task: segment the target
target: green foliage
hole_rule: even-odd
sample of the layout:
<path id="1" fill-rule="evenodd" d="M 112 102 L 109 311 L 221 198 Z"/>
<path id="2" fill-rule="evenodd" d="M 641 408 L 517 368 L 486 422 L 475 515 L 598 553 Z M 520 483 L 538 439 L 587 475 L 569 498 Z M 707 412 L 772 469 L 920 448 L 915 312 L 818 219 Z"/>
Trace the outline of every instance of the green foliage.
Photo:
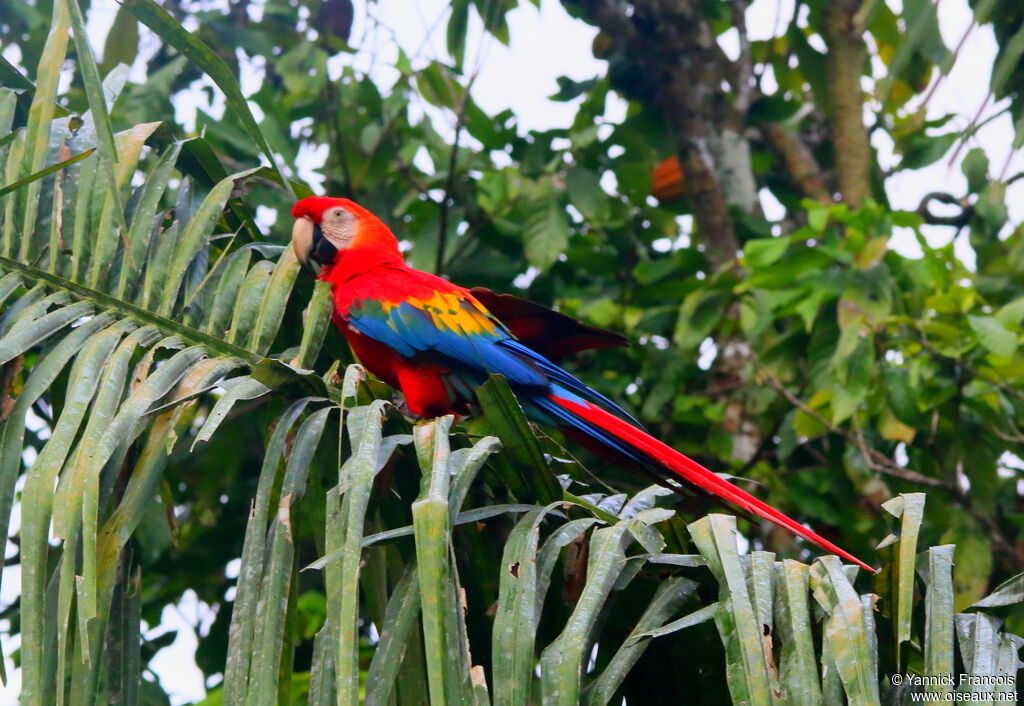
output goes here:
<path id="1" fill-rule="evenodd" d="M 474 101 L 467 37 L 478 18 L 491 36 L 508 43 L 510 2 L 453 2 L 446 29 L 451 61 L 396 55 L 394 86 L 384 87 L 350 61 L 351 3 L 263 3 L 261 22 L 248 22 L 245 2 L 223 15 L 181 2 L 125 2 L 96 62 L 83 30 L 87 4 L 14 1 L 0 10 L 0 26 L 21 52 L 20 66 L 0 61 L 0 524 L 19 506 L 18 554 L 23 595 L 4 615 L 19 634 L 24 703 L 162 703 L 147 663 L 172 637 L 145 638 L 139 631 L 189 591 L 218 612 L 195 657 L 205 677 L 223 676 L 206 703 L 544 703 L 647 703 L 654 682 L 666 702 L 909 703 L 911 685 L 893 688 L 892 674 L 1013 674 L 1022 630 L 1019 483 L 1024 405 L 1020 343 L 1024 310 L 1022 230 L 1007 226 L 1006 185 L 980 149 L 966 152 L 962 219 L 978 259 L 974 270 L 923 237 L 928 214 L 892 210 L 881 187 L 857 207 L 810 199 L 765 136 L 767 124 L 801 135 L 824 173 L 834 170 L 837 145 L 825 138 L 827 55 L 815 48 L 822 8 L 749 48 L 759 84 L 770 67 L 779 90 L 756 96 L 744 121 L 752 177 L 787 209 L 780 223 L 733 211 L 741 257 L 714 262 L 704 232 L 689 227 L 692 199 L 652 200 L 652 168 L 678 148 L 649 73 L 602 30 L 593 49 L 609 61 L 608 74 L 577 82 L 563 77 L 553 100 L 575 101 L 577 117 L 565 127 L 524 132 L 511 111 L 490 115 Z M 501 378 L 480 388 L 481 417 L 410 424 L 389 401 L 391 393 L 351 364 L 330 319 L 330 292 L 301 275 L 287 242 L 287 213 L 294 196 L 313 192 L 297 179 L 300 152 L 323 146 L 324 191 L 353 197 L 382 216 L 410 246 L 409 261 L 466 283 L 508 292 L 532 265 L 525 295 L 599 325 L 630 332 L 633 348 L 583 354 L 566 365 L 634 413 L 659 436 L 714 468 L 758 480 L 765 499 L 866 557 L 887 528 L 887 511 L 899 524 L 878 549 L 882 571 L 873 583 L 828 556 L 809 563 L 804 545 L 764 526 L 739 525 L 756 550 L 740 554 L 735 520 L 677 501 L 530 426 Z M 888 74 L 875 85 L 877 129 L 888 133 L 902 160 L 889 174 L 872 165 L 874 180 L 936 162 L 971 136 L 908 105 L 957 59 L 939 39 L 933 3 L 874 4 L 860 17 Z M 993 23 L 1000 50 L 991 85 L 1019 122 L 1020 13 L 1013 3 L 978 0 L 976 18 Z M 167 118 L 175 101 L 204 75 L 227 97 L 224 119 L 200 112 L 193 132 Z M 244 97 L 238 79 L 255 56 L 267 67 L 259 88 Z M 887 247 L 896 232 L 914 236 L 923 256 L 906 258 Z M 729 13 L 713 3 L 701 7 L 710 32 L 729 29 Z M 621 123 L 605 116 L 612 89 L 631 100 Z M 131 84 L 124 64 L 144 65 L 148 81 Z M 565 1 L 566 8 L 592 22 L 586 3 Z M 735 85 L 721 89 L 725 104 L 739 98 Z"/>

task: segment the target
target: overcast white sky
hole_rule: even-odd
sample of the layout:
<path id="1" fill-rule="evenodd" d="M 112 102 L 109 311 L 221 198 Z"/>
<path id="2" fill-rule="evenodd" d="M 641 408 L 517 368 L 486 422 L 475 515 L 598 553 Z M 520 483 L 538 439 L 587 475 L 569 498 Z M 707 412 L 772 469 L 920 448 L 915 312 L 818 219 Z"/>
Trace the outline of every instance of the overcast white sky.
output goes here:
<path id="1" fill-rule="evenodd" d="M 539 11 L 526 1 L 510 15 L 512 45 L 509 49 L 492 40 L 484 39 L 482 68 L 473 92 L 479 104 L 490 113 L 511 106 L 524 130 L 568 125 L 575 113 L 574 105 L 549 102 L 546 97 L 556 91 L 556 77 L 563 75 L 582 80 L 604 72 L 604 63 L 593 58 L 590 48 L 595 30 L 568 17 L 557 0 L 544 0 Z M 376 48 L 379 60 L 371 70 L 380 83 L 394 80 L 386 65 L 394 53 L 395 38 L 409 53 L 444 60 L 444 21 L 438 22 L 448 3 L 444 0 L 376 0 L 371 12 L 395 32 L 367 33 L 368 46 Z M 195 629 L 206 630 L 212 618 L 208 607 L 197 602 L 193 594 L 176 609 L 168 608 L 153 634 L 170 629 L 180 630 L 173 645 L 161 651 L 152 663 L 176 705 L 201 699 L 206 691 L 191 655 L 196 643 Z M 985 100 L 996 49 L 990 29 L 984 28 L 972 32 L 949 79 L 944 81 L 929 105 L 930 118 L 954 112 L 956 127 L 966 126 Z M 925 169 L 892 177 L 886 185 L 894 206 L 914 210 L 924 194 L 935 189 L 961 195 L 966 187 L 958 164 L 948 165 L 948 157 Z M 1009 154 L 1014 128 L 1005 114 L 979 131 L 971 145 L 983 147 L 990 158 L 992 174 L 1004 172 L 1008 176 L 1024 169 L 1024 156 Z M 793 0 L 755 0 L 747 18 L 753 39 L 777 35 L 776 17 L 789 18 Z M 971 13 L 966 0 L 946 0 L 939 9 L 941 31 L 947 46 L 956 46 L 971 22 Z M 88 22 L 94 46 L 100 47 L 117 9 L 115 0 L 93 0 Z M 1024 179 L 1011 186 L 1007 195 L 1012 223 L 1024 221 Z M 17 568 L 5 570 L 2 600 L 6 605 L 18 595 L 20 575 Z M 0 688 L 0 706 L 17 703 L 20 684 L 18 672 L 13 670 L 8 688 Z M 892 246 L 910 257 L 921 253 L 910 233 L 896 233 Z M 355 0 L 357 15 L 353 34 L 354 44 L 369 30 L 363 0 Z M 927 228 L 925 234 L 932 246 L 946 244 L 953 234 L 949 228 Z M 884 156 L 883 167 L 896 163 L 884 136 L 876 132 L 876 145 Z M 957 254 L 971 265 L 975 261 L 964 234 L 957 240 Z M 477 56 L 480 40 L 479 23 L 474 20 L 467 58 Z M 779 206 L 768 196 L 763 203 L 769 218 L 781 216 Z M 254 90 L 259 76 L 251 73 L 243 77 L 243 89 L 247 94 Z M 302 156 L 307 169 L 322 164 L 322 156 L 311 154 Z M 371 69 L 369 50 L 355 57 L 359 68 Z M 618 100 L 608 115 L 613 121 L 624 115 L 624 104 Z M 728 33 L 722 40 L 727 53 L 734 51 L 735 33 Z M 178 107 L 179 118 L 188 118 L 194 108 L 186 103 Z M 981 117 L 995 114 L 1003 105 L 987 105 Z M 4 640 L 4 654 L 9 656 L 18 640 Z M 9 47 L 3 55 L 17 62 L 17 52 Z M 222 7 L 225 0 L 209 0 L 207 7 Z M 140 61 L 136 67 L 136 79 L 144 75 Z M 220 100 L 207 107 L 216 114 Z M 195 100 L 203 105 L 206 100 L 197 93 Z"/>

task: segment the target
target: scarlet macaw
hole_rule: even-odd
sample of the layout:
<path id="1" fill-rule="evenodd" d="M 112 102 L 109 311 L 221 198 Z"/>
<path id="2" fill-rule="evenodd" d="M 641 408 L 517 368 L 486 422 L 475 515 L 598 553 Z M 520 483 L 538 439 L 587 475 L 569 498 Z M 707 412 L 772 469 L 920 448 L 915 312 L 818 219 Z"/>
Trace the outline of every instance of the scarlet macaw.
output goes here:
<path id="1" fill-rule="evenodd" d="M 585 348 L 620 345 L 625 339 L 510 295 L 497 295 L 485 289 L 466 289 L 437 276 L 408 267 L 392 232 L 376 216 L 347 198 L 309 197 L 295 203 L 292 241 L 298 260 L 308 267 L 310 259 L 323 267 L 319 277 L 331 284 L 334 306 L 333 319 L 364 366 L 374 375 L 403 393 L 409 410 L 420 417 L 468 414 L 476 389 L 491 373 L 504 375 L 529 418 L 552 427 L 630 468 L 646 470 L 699 488 L 873 572 L 872 568 L 842 549 L 643 431 L 635 420 L 619 406 L 549 360 Z"/>

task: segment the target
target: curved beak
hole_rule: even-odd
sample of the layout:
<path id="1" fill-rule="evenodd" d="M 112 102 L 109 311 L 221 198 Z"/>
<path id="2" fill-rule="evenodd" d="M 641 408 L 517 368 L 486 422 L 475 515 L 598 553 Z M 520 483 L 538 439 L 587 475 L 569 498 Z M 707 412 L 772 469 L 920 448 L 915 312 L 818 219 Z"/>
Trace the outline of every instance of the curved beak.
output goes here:
<path id="1" fill-rule="evenodd" d="M 338 252 L 334 245 L 325 237 L 320 225 L 316 223 L 307 217 L 303 216 L 296 221 L 293 227 L 292 238 L 293 249 L 301 265 L 315 274 L 319 273 L 320 265 L 329 265 L 333 263 Z"/>
<path id="2" fill-rule="evenodd" d="M 292 247 L 299 262 L 305 269 L 315 271 L 310 262 L 310 254 L 313 248 L 314 230 L 315 225 L 311 219 L 304 216 L 295 220 L 292 232 Z"/>

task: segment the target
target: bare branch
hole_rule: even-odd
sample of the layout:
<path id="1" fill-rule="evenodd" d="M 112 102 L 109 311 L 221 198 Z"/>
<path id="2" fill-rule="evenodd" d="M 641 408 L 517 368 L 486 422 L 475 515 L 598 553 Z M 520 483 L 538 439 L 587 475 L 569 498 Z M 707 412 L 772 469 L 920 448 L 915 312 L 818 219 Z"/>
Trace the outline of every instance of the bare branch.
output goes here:
<path id="1" fill-rule="evenodd" d="M 966 198 L 957 198 L 950 194 L 942 192 L 930 192 L 923 197 L 916 211 L 928 224 L 958 227 L 964 227 L 969 223 L 974 213 L 974 207 L 968 203 Z M 935 214 L 930 210 L 930 206 L 933 201 L 958 207 L 961 211 L 954 215 L 946 216 Z"/>
<path id="2" fill-rule="evenodd" d="M 774 376 L 764 376 L 768 383 L 774 389 L 792 405 L 814 419 L 834 433 L 840 434 L 859 449 L 869 467 L 880 473 L 892 476 L 911 483 L 932 487 L 938 487 L 954 490 L 950 484 L 942 480 L 930 477 L 899 465 L 890 458 L 867 445 L 859 431 L 855 433 L 837 426 L 808 406 L 791 392 Z"/>
<path id="3" fill-rule="evenodd" d="M 800 136 L 784 127 L 780 123 L 770 122 L 760 124 L 760 129 L 766 141 L 780 159 L 789 177 L 805 196 L 824 203 L 830 203 L 834 200 L 827 186 L 822 171 L 810 149 Z"/>
<path id="4" fill-rule="evenodd" d="M 441 275 L 443 271 L 447 238 L 450 205 L 452 201 L 452 195 L 455 185 L 455 180 L 460 139 L 464 124 L 466 109 L 470 96 L 471 89 L 479 73 L 474 71 L 465 87 L 463 95 L 455 113 L 456 117 L 455 132 L 449 160 L 444 192 L 440 205 L 438 239 L 434 270 L 435 274 Z"/>
<path id="5" fill-rule="evenodd" d="M 824 4 L 823 34 L 827 45 L 826 68 L 830 108 L 829 118 L 832 129 L 839 184 L 844 201 L 853 206 L 859 206 L 870 194 L 870 171 L 871 159 L 868 135 L 863 119 L 864 96 L 860 83 L 867 58 L 867 52 L 863 37 L 863 29 L 858 27 L 855 19 L 861 0 L 832 0 Z"/>
<path id="6" fill-rule="evenodd" d="M 750 4 L 749 0 L 734 0 L 731 9 L 731 15 L 733 24 L 737 30 L 739 39 L 739 55 L 737 60 L 734 64 L 736 77 L 733 87 L 736 93 L 734 104 L 736 110 L 742 114 L 746 114 L 754 98 L 756 91 L 756 85 L 754 80 L 753 65 L 750 42 L 746 22 L 746 12 Z"/>

